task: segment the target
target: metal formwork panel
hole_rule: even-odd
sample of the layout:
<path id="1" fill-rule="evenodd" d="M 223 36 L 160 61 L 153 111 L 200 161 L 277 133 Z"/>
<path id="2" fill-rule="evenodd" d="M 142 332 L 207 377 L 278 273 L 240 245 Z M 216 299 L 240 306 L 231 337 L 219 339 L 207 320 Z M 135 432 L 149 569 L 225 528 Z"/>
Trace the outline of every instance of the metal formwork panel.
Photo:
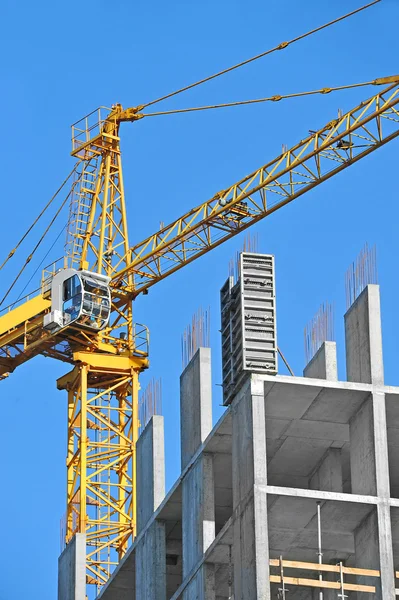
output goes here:
<path id="1" fill-rule="evenodd" d="M 268 255 L 248 253 L 242 253 L 240 257 L 240 283 L 242 324 L 243 370 L 265 373 L 277 373 L 277 354 L 275 302 L 274 256 Z"/>
<path id="2" fill-rule="evenodd" d="M 221 289 L 221 322 L 222 344 L 223 394 L 224 404 L 228 404 L 240 383 L 247 372 L 277 374 L 277 346 L 275 300 L 274 257 L 270 255 L 250 253 L 240 253 L 240 277 L 235 285 L 233 276 L 229 278 Z"/>

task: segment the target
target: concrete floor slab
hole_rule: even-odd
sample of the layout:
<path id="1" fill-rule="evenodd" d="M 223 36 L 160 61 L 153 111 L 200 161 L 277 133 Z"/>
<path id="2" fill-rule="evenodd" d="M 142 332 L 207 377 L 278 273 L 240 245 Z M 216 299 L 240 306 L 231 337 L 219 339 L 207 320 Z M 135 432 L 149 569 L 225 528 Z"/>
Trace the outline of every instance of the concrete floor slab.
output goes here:
<path id="1" fill-rule="evenodd" d="M 331 441 L 326 439 L 297 438 L 287 437 L 268 465 L 268 474 L 281 473 L 288 477 L 292 475 L 310 477 L 313 470 L 322 458 L 326 451 L 331 446 Z"/>

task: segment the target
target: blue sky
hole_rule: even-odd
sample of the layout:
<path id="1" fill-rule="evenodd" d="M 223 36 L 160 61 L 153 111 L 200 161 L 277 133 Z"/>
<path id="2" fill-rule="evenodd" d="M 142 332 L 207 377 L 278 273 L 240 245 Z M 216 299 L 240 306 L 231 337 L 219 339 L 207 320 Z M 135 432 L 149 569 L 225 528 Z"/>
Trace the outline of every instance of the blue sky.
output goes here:
<path id="1" fill-rule="evenodd" d="M 3 0 L 1 50 L 2 179 L 1 260 L 72 168 L 69 125 L 98 106 L 121 102 L 125 107 L 140 104 L 272 47 L 361 5 L 360 0 L 336 0 L 332 2 L 285 0 L 204 0 L 134 3 L 123 1 L 14 2 Z M 297 375 L 304 368 L 303 327 L 325 299 L 335 303 L 340 377 L 345 378 L 342 316 L 345 310 L 344 272 L 366 241 L 376 245 L 381 288 L 386 382 L 397 383 L 399 325 L 397 317 L 398 193 L 396 178 L 398 142 L 394 142 L 254 227 L 261 251 L 276 255 L 278 333 L 280 346 Z M 291 145 L 336 116 L 338 108 L 348 109 L 375 92 L 371 88 L 291 101 L 196 114 L 148 119 L 121 127 L 121 134 L 131 243 L 139 241 L 157 229 L 160 221 L 170 221 L 280 153 L 282 144 Z M 38 357 L 0 384 L 1 416 L 2 493 L 0 500 L 2 527 L 0 599 L 52 600 L 56 597 L 59 520 L 65 509 L 66 397 L 56 390 L 55 380 L 65 372 L 65 365 Z M 247 67 L 164 103 L 164 110 L 208 103 L 224 102 L 360 82 L 397 72 L 397 30 L 399 3 L 383 0 L 379 5 L 346 22 Z M 142 379 L 162 377 L 166 436 L 167 482 L 169 488 L 179 473 L 179 377 L 181 369 L 180 336 L 196 308 L 211 306 L 214 397 L 214 420 L 221 415 L 219 316 L 219 290 L 228 275 L 228 262 L 243 241 L 236 238 L 153 288 L 149 295 L 137 301 L 136 320 L 147 324 L 151 331 L 151 369 Z M 4 291 L 32 246 L 34 235 L 0 275 L 0 291 Z M 53 241 L 63 223 L 61 218 L 41 255 Z M 52 258 L 62 255 L 62 242 L 55 246 Z M 27 279 L 38 263 L 28 270 Z"/>

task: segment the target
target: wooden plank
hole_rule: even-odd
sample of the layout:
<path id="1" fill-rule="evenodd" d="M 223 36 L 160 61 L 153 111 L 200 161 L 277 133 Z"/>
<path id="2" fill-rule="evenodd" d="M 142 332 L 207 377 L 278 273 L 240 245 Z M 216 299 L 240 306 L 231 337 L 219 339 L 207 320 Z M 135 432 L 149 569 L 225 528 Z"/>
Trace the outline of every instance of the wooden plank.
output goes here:
<path id="1" fill-rule="evenodd" d="M 340 582 L 332 582 L 323 580 L 323 581 L 311 579 L 288 577 L 284 577 L 284 582 L 289 585 L 293 585 L 320 588 L 341 589 L 341 585 Z M 352 591 L 356 591 L 370 593 L 375 593 L 376 589 L 374 586 L 370 586 L 355 584 L 343 583 L 344 590 Z M 281 583 L 281 577 L 277 575 L 270 575 L 270 583 Z"/>
<path id="2" fill-rule="evenodd" d="M 331 565 L 296 561 L 282 560 L 283 567 L 290 568 L 295 568 L 307 570 L 313 570 L 329 572 L 340 572 L 340 565 Z M 353 568 L 343 566 L 342 569 L 344 574 L 358 575 L 365 576 L 380 577 L 380 571 L 376 570 Z M 270 559 L 269 564 L 274 567 L 280 567 L 280 559 Z M 397 572 L 397 577 L 399 576 L 399 572 Z"/>

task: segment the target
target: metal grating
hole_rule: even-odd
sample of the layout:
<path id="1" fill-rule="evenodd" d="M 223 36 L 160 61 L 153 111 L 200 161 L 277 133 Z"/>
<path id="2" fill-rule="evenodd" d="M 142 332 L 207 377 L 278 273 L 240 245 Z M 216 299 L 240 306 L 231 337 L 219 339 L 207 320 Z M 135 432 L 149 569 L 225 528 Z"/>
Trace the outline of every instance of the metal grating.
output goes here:
<path id="1" fill-rule="evenodd" d="M 275 301 L 274 256 L 270 255 L 243 252 L 240 256 L 240 269 L 238 281 L 234 284 L 234 278 L 230 276 L 221 290 L 222 369 L 223 373 L 223 401 L 225 405 L 230 403 L 234 394 L 248 372 L 271 374 L 277 374 L 277 347 Z"/>

